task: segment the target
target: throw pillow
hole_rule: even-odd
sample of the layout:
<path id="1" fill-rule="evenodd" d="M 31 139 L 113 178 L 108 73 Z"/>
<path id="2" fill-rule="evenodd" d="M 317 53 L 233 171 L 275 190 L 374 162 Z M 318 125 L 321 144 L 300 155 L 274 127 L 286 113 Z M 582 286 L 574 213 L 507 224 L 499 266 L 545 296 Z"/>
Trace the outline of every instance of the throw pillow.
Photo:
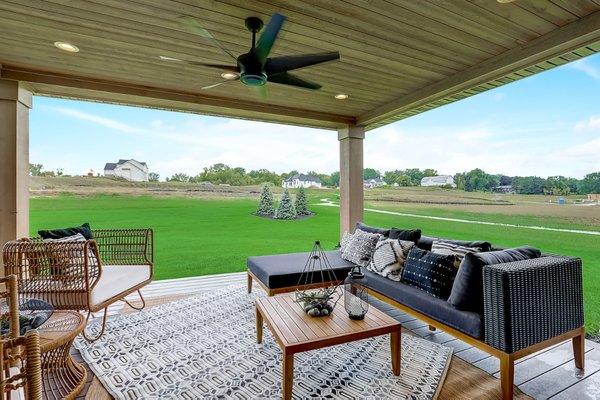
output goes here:
<path id="1" fill-rule="evenodd" d="M 410 251 L 406 260 L 402 273 L 402 282 L 420 289 L 428 293 L 437 298 L 447 300 L 451 290 L 457 271 L 454 265 L 454 256 L 438 254 L 414 247 Z"/>
<path id="2" fill-rule="evenodd" d="M 403 240 L 407 241 L 411 241 L 416 244 L 419 240 L 421 236 L 421 229 L 407 230 L 408 229 L 390 228 L 389 238 L 392 239 Z"/>
<path id="3" fill-rule="evenodd" d="M 414 243 L 409 241 L 401 241 L 390 239 L 381 239 L 377 244 L 373 253 L 372 259 L 367 268 L 370 271 L 395 281 L 400 281 L 403 267 L 409 251 L 414 245 Z"/>
<path id="4" fill-rule="evenodd" d="M 360 230 L 356 230 L 352 238 L 348 243 L 342 254 L 342 258 L 362 267 L 366 267 L 370 261 L 376 244 L 381 236 L 380 234 L 364 232 Z"/>
<path id="5" fill-rule="evenodd" d="M 361 222 L 357 222 L 356 225 L 356 229 L 358 229 L 364 232 L 372 233 L 376 233 L 381 235 L 385 237 L 389 236 L 390 231 L 391 230 L 382 228 L 370 226 L 366 225 Z"/>
<path id="6" fill-rule="evenodd" d="M 352 238 L 353 236 L 354 235 L 346 231 L 344 233 L 340 242 L 340 252 L 343 253 L 343 252 Z"/>
<path id="7" fill-rule="evenodd" d="M 483 312 L 483 268 L 487 265 L 491 265 L 537 258 L 541 256 L 541 252 L 539 250 L 529 246 L 502 250 L 477 253 L 467 253 L 461 263 L 448 301 L 456 308 L 461 310 L 479 312 Z"/>
<path id="8" fill-rule="evenodd" d="M 77 234 L 81 234 L 85 239 L 92 239 L 93 237 L 91 229 L 89 223 L 85 223 L 80 226 L 59 229 L 49 230 L 42 230 L 38 231 L 39 236 L 43 239 L 58 239 L 72 236 Z"/>
<path id="9" fill-rule="evenodd" d="M 46 246 L 51 265 L 51 274 L 67 278 L 71 276 L 79 276 L 83 271 L 84 261 L 82 253 L 75 249 L 64 246 Z M 85 242 L 87 239 L 79 233 L 74 235 L 56 239 L 44 239 L 44 244 L 79 242 Z M 88 257 L 89 267 L 97 266 L 98 262 L 94 252 L 88 248 Z M 90 272 L 93 270 L 90 267 Z"/>
<path id="10" fill-rule="evenodd" d="M 451 241 L 438 240 L 434 240 L 433 242 L 431 251 L 438 254 L 451 255 L 455 255 L 455 265 L 457 269 L 459 267 L 461 262 L 464 258 L 467 253 L 474 253 L 483 251 L 481 247 L 470 247 L 459 245 Z"/>

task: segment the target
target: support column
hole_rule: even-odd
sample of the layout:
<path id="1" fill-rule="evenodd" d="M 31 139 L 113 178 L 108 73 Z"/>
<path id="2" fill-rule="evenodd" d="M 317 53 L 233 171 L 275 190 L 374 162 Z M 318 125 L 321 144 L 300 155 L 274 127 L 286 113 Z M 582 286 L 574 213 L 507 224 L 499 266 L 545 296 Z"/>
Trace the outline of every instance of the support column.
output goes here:
<path id="1" fill-rule="evenodd" d="M 353 232 L 357 221 L 363 221 L 363 142 L 365 135 L 364 127 L 360 126 L 349 126 L 338 131 L 338 138 L 340 146 L 340 238 L 345 231 Z"/>
<path id="2" fill-rule="evenodd" d="M 8 241 L 21 237 L 28 236 L 29 232 L 29 111 L 32 106 L 32 97 L 31 92 L 22 87 L 19 82 L 0 79 L 0 248 Z M 5 274 L 0 256 L 0 276 Z"/>

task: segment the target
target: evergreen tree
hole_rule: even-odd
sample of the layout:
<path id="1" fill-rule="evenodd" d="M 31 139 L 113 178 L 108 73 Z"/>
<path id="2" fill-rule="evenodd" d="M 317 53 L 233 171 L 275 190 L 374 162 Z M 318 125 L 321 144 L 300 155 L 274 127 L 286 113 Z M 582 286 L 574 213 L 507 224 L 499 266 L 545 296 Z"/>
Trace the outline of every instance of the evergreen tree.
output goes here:
<path id="1" fill-rule="evenodd" d="M 274 218 L 279 219 L 285 219 L 289 220 L 294 219 L 297 217 L 296 209 L 295 208 L 291 197 L 288 190 L 286 189 L 283 194 L 280 201 L 275 214 Z"/>
<path id="2" fill-rule="evenodd" d="M 275 210 L 274 207 L 274 201 L 273 196 L 269 187 L 266 183 L 262 188 L 259 203 L 258 209 L 256 213 L 259 215 L 269 216 L 273 215 Z"/>
<path id="3" fill-rule="evenodd" d="M 305 191 L 303 187 L 300 187 L 298 192 L 296 196 L 295 205 L 297 215 L 309 215 L 310 213 L 308 209 L 308 204 L 307 197 Z"/>

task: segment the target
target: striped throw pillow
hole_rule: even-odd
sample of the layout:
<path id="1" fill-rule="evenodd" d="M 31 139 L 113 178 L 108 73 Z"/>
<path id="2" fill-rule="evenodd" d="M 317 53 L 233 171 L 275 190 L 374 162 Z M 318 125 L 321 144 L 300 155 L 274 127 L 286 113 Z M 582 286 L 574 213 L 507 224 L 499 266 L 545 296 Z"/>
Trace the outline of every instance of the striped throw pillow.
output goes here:
<path id="1" fill-rule="evenodd" d="M 455 255 L 455 260 L 454 264 L 457 269 L 467 253 L 474 253 L 481 252 L 483 249 L 480 247 L 470 247 L 459 245 L 454 243 L 448 242 L 441 240 L 434 240 L 432 245 L 431 252 L 438 254 L 445 255 Z"/>
<path id="2" fill-rule="evenodd" d="M 381 239 L 377 244 L 373 253 L 372 259 L 367 268 L 370 271 L 395 281 L 400 281 L 401 277 L 402 269 L 409 251 L 414 246 L 414 242 L 392 239 Z"/>
<path id="3" fill-rule="evenodd" d="M 48 246 L 48 253 L 53 268 L 52 269 L 51 273 L 60 277 L 67 278 L 74 276 L 82 276 L 84 265 L 83 255 L 77 251 L 63 248 L 53 248 L 52 246 Z M 71 236 L 55 239 L 44 239 L 43 242 L 47 244 L 54 243 L 85 242 L 87 240 L 82 234 L 78 233 Z M 97 258 L 92 250 L 88 248 L 88 261 L 90 267 L 98 264 Z"/>

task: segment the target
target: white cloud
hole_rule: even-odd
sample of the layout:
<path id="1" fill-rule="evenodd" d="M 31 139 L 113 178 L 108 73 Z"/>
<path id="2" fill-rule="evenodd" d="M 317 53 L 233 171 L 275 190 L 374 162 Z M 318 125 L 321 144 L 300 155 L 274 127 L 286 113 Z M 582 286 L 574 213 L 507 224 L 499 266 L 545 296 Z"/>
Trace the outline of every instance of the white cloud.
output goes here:
<path id="1" fill-rule="evenodd" d="M 65 116 L 87 121 L 103 126 L 107 128 L 127 133 L 142 133 L 139 129 L 130 125 L 111 119 L 80 111 L 75 109 L 64 107 L 48 107 L 53 110 Z"/>
<path id="2" fill-rule="evenodd" d="M 584 131 L 600 129 L 600 115 L 594 115 L 589 118 L 589 119 L 581 121 L 575 124 L 574 129 L 579 132 Z"/>
<path id="3" fill-rule="evenodd" d="M 570 64 L 571 67 L 578 70 L 583 72 L 587 75 L 595 79 L 600 80 L 600 68 L 591 64 L 585 59 L 580 59 Z"/>

